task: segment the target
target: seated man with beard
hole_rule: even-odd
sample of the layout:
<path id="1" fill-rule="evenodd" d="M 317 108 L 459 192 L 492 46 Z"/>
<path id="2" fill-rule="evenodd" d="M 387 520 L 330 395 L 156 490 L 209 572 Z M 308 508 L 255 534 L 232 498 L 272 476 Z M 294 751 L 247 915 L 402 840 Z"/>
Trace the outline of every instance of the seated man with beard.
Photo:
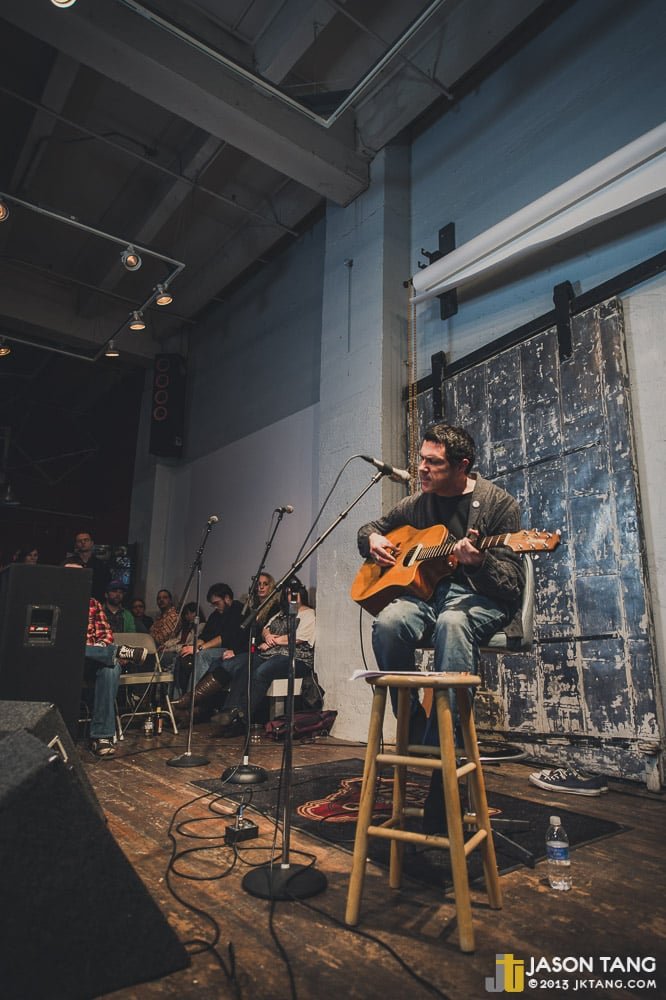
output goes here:
<path id="1" fill-rule="evenodd" d="M 282 596 L 280 609 L 262 629 L 261 642 L 257 647 L 252 660 L 250 699 L 248 704 L 249 653 L 244 653 L 219 661 L 197 685 L 195 691 L 195 711 L 203 715 L 210 704 L 216 702 L 225 690 L 229 688 L 222 711 L 218 717 L 220 728 L 214 735 L 232 735 L 245 729 L 248 717 L 254 714 L 274 679 L 287 678 L 289 669 L 288 644 L 288 616 L 289 592 L 296 599 L 297 609 L 295 675 L 301 678 L 314 671 L 315 613 L 308 605 L 307 592 L 298 578 L 293 578 Z"/>

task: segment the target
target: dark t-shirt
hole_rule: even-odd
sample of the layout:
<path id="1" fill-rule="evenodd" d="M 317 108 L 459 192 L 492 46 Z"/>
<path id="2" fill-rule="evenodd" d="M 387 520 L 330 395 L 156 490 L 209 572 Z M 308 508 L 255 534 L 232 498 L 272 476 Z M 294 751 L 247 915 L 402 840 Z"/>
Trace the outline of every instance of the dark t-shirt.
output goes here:
<path id="1" fill-rule="evenodd" d="M 242 651 L 242 643 L 240 627 L 241 622 L 242 604 L 235 600 L 222 612 L 216 610 L 211 613 L 201 633 L 200 637 L 203 642 L 207 642 L 217 636 L 221 637 L 222 646 L 237 653 Z"/>

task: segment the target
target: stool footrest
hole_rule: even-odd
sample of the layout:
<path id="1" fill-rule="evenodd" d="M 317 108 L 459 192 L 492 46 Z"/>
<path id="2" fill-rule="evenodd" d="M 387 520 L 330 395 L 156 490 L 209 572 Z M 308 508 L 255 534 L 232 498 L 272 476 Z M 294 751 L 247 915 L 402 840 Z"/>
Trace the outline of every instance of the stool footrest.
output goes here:
<path id="1" fill-rule="evenodd" d="M 367 836 L 394 841 L 400 841 L 419 844 L 426 846 L 449 848 L 450 842 L 448 836 L 437 834 L 426 834 L 415 831 L 409 831 L 394 827 L 394 823 L 400 820 L 391 818 L 380 826 L 368 826 Z M 464 842 L 463 849 L 466 857 L 486 839 L 488 833 L 482 829 L 477 831 Z"/>
<path id="2" fill-rule="evenodd" d="M 389 753 L 390 754 L 378 754 L 376 757 L 378 763 L 388 764 L 392 766 L 408 766 L 414 768 L 422 767 L 432 770 L 442 770 L 442 764 L 441 760 Z M 468 762 L 456 768 L 456 776 L 458 779 L 476 770 L 476 764 L 473 762 Z"/>
<path id="3" fill-rule="evenodd" d="M 401 755 L 394 753 L 385 753 L 383 754 L 378 754 L 376 759 L 378 763 L 388 764 L 392 766 L 409 766 L 414 768 L 441 769 L 441 759 L 415 757 L 407 755 Z"/>
<path id="4" fill-rule="evenodd" d="M 376 837 L 382 839 L 421 844 L 425 846 L 438 847 L 447 849 L 451 846 L 448 837 L 441 835 L 424 834 L 419 832 L 388 828 L 383 826 L 378 827 L 370 826 L 367 831 L 367 835 Z"/>

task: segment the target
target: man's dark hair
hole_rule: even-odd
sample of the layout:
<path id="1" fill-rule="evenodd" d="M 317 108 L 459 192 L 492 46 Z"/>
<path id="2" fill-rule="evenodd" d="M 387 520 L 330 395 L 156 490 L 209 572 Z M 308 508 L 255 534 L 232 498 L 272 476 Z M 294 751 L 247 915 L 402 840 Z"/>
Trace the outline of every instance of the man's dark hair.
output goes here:
<path id="1" fill-rule="evenodd" d="M 173 597 L 171 592 L 166 588 L 160 588 L 157 593 L 158 595 L 161 593 L 166 593 L 171 601 L 173 602 Z"/>
<path id="2" fill-rule="evenodd" d="M 229 597 L 232 601 L 234 596 L 231 588 L 226 583 L 215 583 L 209 588 L 206 599 L 210 602 L 210 601 L 213 596 L 217 596 L 222 598 Z"/>
<path id="3" fill-rule="evenodd" d="M 457 465 L 464 459 L 468 459 L 468 470 L 473 467 L 476 455 L 475 444 L 473 439 L 463 428 L 449 425 L 444 423 L 437 423 L 429 426 L 423 436 L 423 440 L 445 446 L 446 452 L 446 457 L 452 464 Z"/>

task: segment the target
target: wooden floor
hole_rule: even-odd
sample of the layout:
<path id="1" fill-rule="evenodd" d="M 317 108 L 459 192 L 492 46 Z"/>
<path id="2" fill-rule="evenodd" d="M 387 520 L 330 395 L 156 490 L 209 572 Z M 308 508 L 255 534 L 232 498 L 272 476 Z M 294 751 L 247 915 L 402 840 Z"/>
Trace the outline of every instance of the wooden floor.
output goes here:
<path id="1" fill-rule="evenodd" d="M 359 932 L 343 927 L 351 855 L 291 830 L 292 861 L 299 862 L 298 850 L 316 855 L 317 867 L 328 879 L 328 890 L 308 901 L 277 903 L 271 918 L 271 904 L 248 894 L 240 885 L 249 865 L 269 858 L 274 831 L 270 822 L 249 810 L 247 816 L 259 823 L 260 837 L 241 846 L 238 860 L 222 840 L 234 803 L 206 798 L 191 782 L 216 776 L 239 760 L 241 741 L 212 739 L 209 726 L 196 726 L 191 751 L 211 758 L 207 767 L 173 768 L 165 763 L 185 750 L 184 737 L 164 734 L 151 740 L 130 733 L 114 758 L 98 761 L 80 744 L 81 756 L 116 840 L 192 956 L 191 968 L 112 994 L 120 1000 L 133 1000 L 243 997 L 252 1000 L 353 998 L 446 997 L 456 1000 L 485 997 L 486 978 L 495 979 L 496 955 L 509 954 L 536 965 L 554 957 L 593 957 L 595 972 L 538 972 L 543 988 L 525 988 L 523 996 L 543 996 L 575 991 L 576 980 L 595 980 L 591 990 L 579 985 L 578 995 L 610 998 L 666 996 L 666 918 L 664 864 L 666 798 L 618 783 L 602 797 L 556 796 L 528 785 L 529 764 L 514 764 L 486 770 L 489 788 L 614 820 L 631 827 L 627 832 L 572 851 L 574 888 L 569 893 L 549 890 L 543 864 L 503 875 L 504 909 L 490 911 L 480 890 L 473 891 L 477 952 L 465 955 L 458 950 L 453 902 L 428 886 L 407 882 L 400 891 L 390 890 L 384 870 L 369 865 Z M 363 755 L 364 747 L 331 739 L 294 747 L 295 767 Z M 655 956 L 656 973 L 602 972 L 601 956 L 622 959 Z M 281 748 L 265 740 L 252 754 L 252 761 L 269 769 L 280 768 Z M 206 846 L 208 851 L 182 857 L 167 879 L 172 847 L 168 833 L 177 809 L 177 851 Z M 659 988 L 628 989 L 630 979 L 658 981 Z M 188 910 L 172 893 L 171 888 L 203 914 Z M 234 956 L 235 983 L 226 975 Z M 210 880 L 186 880 L 186 875 L 208 876 Z M 211 946 L 219 930 L 216 952 Z"/>

